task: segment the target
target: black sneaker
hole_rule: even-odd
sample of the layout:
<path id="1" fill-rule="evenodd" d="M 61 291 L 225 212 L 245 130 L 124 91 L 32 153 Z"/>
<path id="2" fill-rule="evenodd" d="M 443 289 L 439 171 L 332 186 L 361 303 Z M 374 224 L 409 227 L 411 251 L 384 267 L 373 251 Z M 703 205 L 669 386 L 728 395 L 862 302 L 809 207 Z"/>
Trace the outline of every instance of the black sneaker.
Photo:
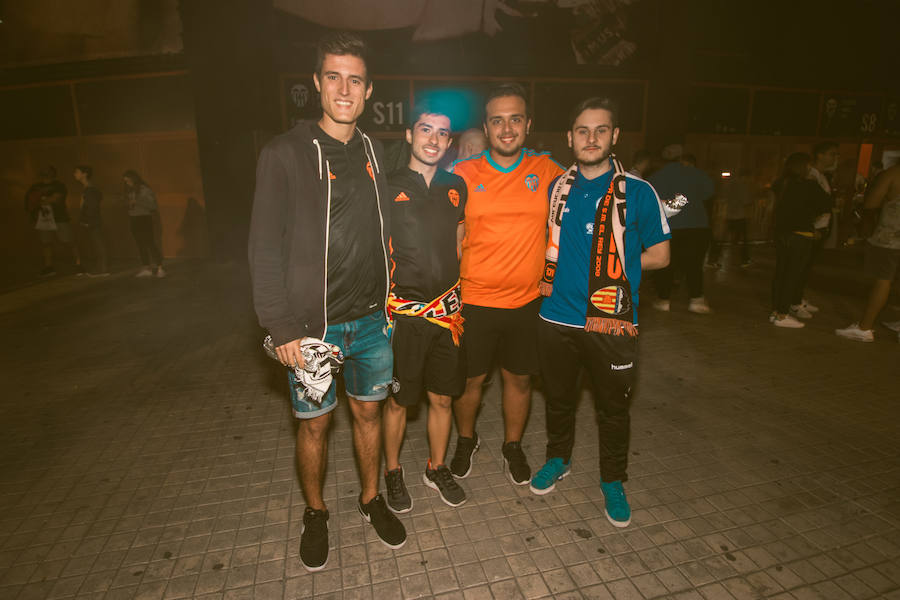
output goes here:
<path id="1" fill-rule="evenodd" d="M 520 441 L 505 443 L 502 447 L 502 453 L 504 460 L 504 470 L 510 481 L 516 485 L 525 485 L 529 483 L 531 478 L 531 470 L 523 451 L 522 451 Z"/>
<path id="2" fill-rule="evenodd" d="M 473 437 L 458 436 L 455 452 L 450 464 L 450 470 L 453 475 L 458 478 L 465 478 L 471 473 L 473 456 L 480 446 L 480 441 L 476 432 Z"/>
<path id="3" fill-rule="evenodd" d="M 412 510 L 413 503 L 405 484 L 402 466 L 393 470 L 385 471 L 384 476 L 387 492 L 387 504 L 391 511 L 399 514 L 408 512 Z"/>
<path id="4" fill-rule="evenodd" d="M 381 494 L 377 494 L 368 504 L 361 503 L 361 495 L 358 501 L 358 509 L 363 518 L 372 525 L 381 541 L 390 548 L 395 549 L 401 548 L 407 540 L 407 534 L 405 528 L 398 518 L 389 510 Z"/>
<path id="5" fill-rule="evenodd" d="M 426 469 L 423 475 L 423 481 L 425 485 L 438 491 L 441 498 L 444 503 L 450 506 L 455 507 L 459 506 L 467 500 L 465 492 L 459 485 L 454 478 L 450 470 L 447 466 L 442 464 L 432 470 L 430 459 L 426 465 Z"/>
<path id="6" fill-rule="evenodd" d="M 311 572 L 319 571 L 325 568 L 327 562 L 329 550 L 327 521 L 330 515 L 327 510 L 318 510 L 306 507 L 303 519 L 303 527 L 300 540 L 300 560 L 304 567 Z"/>

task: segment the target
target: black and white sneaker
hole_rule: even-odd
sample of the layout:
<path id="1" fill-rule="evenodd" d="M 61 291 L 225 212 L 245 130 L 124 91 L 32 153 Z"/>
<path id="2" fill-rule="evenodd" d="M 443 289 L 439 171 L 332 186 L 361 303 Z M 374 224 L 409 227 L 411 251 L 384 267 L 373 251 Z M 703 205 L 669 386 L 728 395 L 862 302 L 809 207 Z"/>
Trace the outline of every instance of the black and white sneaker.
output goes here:
<path id="1" fill-rule="evenodd" d="M 387 504 L 390 510 L 398 514 L 406 513 L 412 510 L 413 503 L 405 484 L 402 466 L 395 469 L 385 471 L 384 476 L 387 493 Z"/>
<path id="2" fill-rule="evenodd" d="M 448 505 L 454 507 L 460 506 L 467 501 L 465 492 L 459 484 L 455 480 L 450 470 L 447 466 L 442 464 L 433 469 L 431 467 L 431 461 L 429 460 L 426 466 L 426 470 L 423 474 L 423 481 L 425 485 L 435 490 L 437 490 L 443 502 Z"/>
<path id="3" fill-rule="evenodd" d="M 530 482 L 531 476 L 531 470 L 523 451 L 519 441 L 505 443 L 502 447 L 502 453 L 504 461 L 504 471 L 511 482 L 516 485 L 526 485 Z"/>
<path id="4" fill-rule="evenodd" d="M 381 494 L 377 494 L 371 501 L 365 504 L 361 503 L 361 495 L 358 499 L 358 509 L 361 515 L 367 522 L 371 523 L 381 541 L 390 548 L 399 549 L 406 543 L 407 535 L 405 528 L 398 518 L 389 510 Z"/>
<path id="5" fill-rule="evenodd" d="M 471 473 L 473 456 L 480 446 L 480 441 L 476 432 L 472 437 L 467 437 L 459 436 L 454 454 L 450 464 L 450 470 L 453 475 L 458 478 L 465 478 Z"/>
<path id="6" fill-rule="evenodd" d="M 301 532 L 299 553 L 301 562 L 306 569 L 311 572 L 319 571 L 325 568 L 327 562 L 329 549 L 327 521 L 329 517 L 328 509 L 318 510 L 306 507 L 303 519 L 303 527 Z"/>

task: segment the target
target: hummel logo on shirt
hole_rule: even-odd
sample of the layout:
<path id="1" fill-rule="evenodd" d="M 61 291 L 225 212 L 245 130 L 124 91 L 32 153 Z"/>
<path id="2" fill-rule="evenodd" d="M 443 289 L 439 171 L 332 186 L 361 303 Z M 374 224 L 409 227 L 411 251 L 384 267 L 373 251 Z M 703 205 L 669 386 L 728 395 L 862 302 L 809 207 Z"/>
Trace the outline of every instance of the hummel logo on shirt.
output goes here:
<path id="1" fill-rule="evenodd" d="M 484 192 L 486 191 L 484 186 L 483 184 L 479 184 L 474 190 L 476 192 Z"/>
<path id="2" fill-rule="evenodd" d="M 410 201 L 410 198 L 404 193 L 406 192 L 402 192 L 396 196 L 394 200 L 396 202 L 406 202 Z"/>

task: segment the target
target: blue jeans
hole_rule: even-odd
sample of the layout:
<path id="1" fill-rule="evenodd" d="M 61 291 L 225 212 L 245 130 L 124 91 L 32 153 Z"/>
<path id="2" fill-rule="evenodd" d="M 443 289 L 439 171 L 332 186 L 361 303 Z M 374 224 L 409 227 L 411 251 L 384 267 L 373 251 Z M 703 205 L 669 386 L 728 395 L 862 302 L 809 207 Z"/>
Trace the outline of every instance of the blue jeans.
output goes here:
<path id="1" fill-rule="evenodd" d="M 383 311 L 378 311 L 353 321 L 328 325 L 325 341 L 338 346 L 344 355 L 343 375 L 347 394 L 360 401 L 381 401 L 387 397 L 392 379 L 393 369 L 393 357 L 390 343 L 386 334 L 386 319 Z M 333 381 L 320 405 L 306 398 L 304 389 L 297 382 L 292 371 L 288 370 L 293 411 L 297 418 L 307 419 L 316 417 L 332 411 L 337 404 L 336 390 L 337 382 Z"/>

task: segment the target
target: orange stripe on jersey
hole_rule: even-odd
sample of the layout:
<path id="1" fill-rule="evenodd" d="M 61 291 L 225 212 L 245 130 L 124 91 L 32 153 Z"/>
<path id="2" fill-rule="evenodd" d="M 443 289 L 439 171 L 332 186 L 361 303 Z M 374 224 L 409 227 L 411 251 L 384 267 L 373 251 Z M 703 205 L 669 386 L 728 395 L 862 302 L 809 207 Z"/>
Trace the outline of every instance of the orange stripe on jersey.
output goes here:
<path id="1" fill-rule="evenodd" d="M 515 308 L 525 305 L 539 296 L 538 284 L 543 273 L 546 244 L 546 225 L 549 207 L 548 185 L 565 171 L 546 154 L 525 149 L 516 164 L 505 170 L 491 160 L 488 152 L 456 163 L 452 170 L 466 181 L 468 196 L 465 213 L 466 236 L 463 242 L 460 268 L 463 300 L 465 304 L 502 308 Z"/>
<path id="2" fill-rule="evenodd" d="M 389 273 L 390 283 L 390 288 L 393 289 L 394 285 L 393 277 L 396 267 L 396 263 L 393 258 L 393 254 L 392 237 L 389 237 L 388 242 L 388 248 L 390 259 L 390 269 Z"/>

